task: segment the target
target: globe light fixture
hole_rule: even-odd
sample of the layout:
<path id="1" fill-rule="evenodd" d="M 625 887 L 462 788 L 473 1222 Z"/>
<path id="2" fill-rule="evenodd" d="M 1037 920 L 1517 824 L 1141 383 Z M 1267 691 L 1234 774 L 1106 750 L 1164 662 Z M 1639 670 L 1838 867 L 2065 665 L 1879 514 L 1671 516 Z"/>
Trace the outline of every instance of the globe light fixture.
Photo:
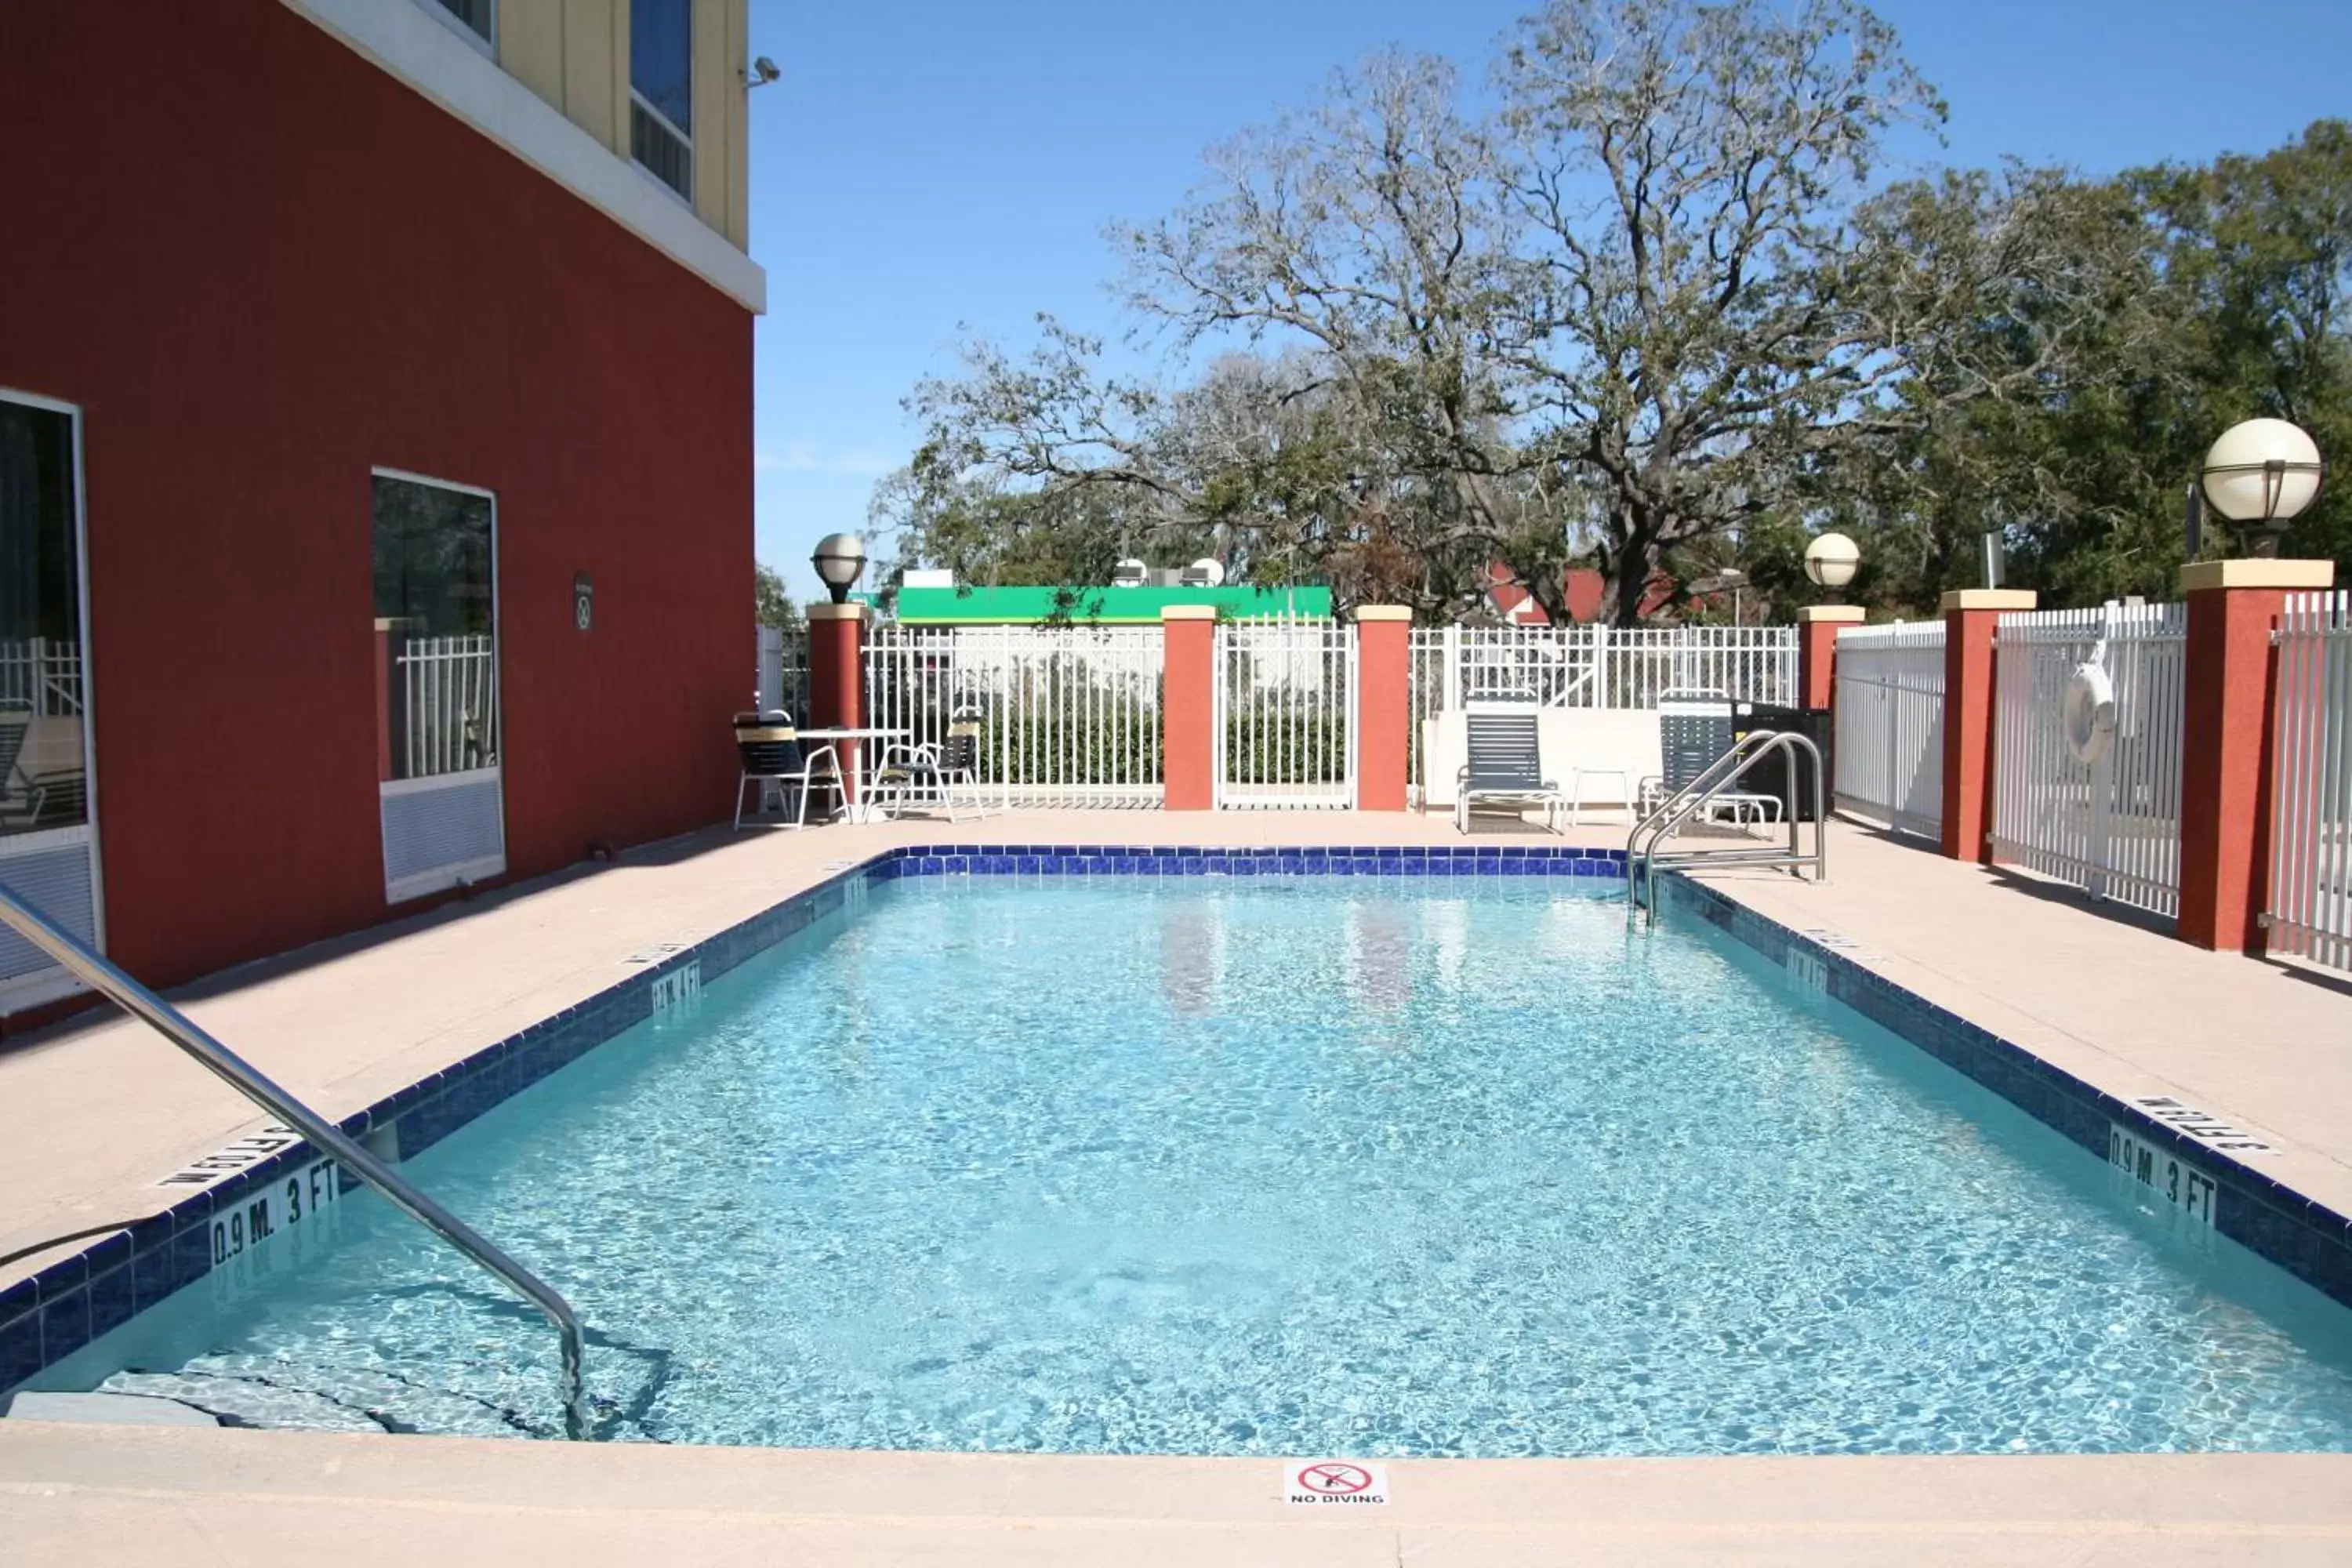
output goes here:
<path id="1" fill-rule="evenodd" d="M 1828 532 L 1817 536 L 1809 544 L 1804 554 L 1804 567 L 1809 579 L 1818 585 L 1829 588 L 1843 588 L 1853 579 L 1859 563 L 1860 551 L 1852 538 L 1839 532 Z"/>
<path id="2" fill-rule="evenodd" d="M 866 562 L 866 552 L 860 536 L 849 533 L 835 533 L 824 537 L 818 542 L 811 558 L 814 568 L 836 605 L 845 603 L 850 589 L 860 574 Z"/>
<path id="3" fill-rule="evenodd" d="M 2231 426 L 2209 448 L 2200 479 L 2204 501 L 2238 529 L 2248 555 L 2275 558 L 2283 532 L 2318 496 L 2326 468 L 2311 437 L 2296 425 L 2276 418 L 2256 418 Z"/>

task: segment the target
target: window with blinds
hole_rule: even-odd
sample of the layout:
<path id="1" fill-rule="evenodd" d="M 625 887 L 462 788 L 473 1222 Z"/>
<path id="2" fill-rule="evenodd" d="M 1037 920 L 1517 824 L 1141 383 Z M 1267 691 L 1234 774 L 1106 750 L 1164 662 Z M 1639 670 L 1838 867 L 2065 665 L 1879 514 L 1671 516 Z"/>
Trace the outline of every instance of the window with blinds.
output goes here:
<path id="1" fill-rule="evenodd" d="M 692 201 L 693 155 L 691 42 L 691 0 L 630 0 L 631 153 L 635 161 L 683 199 Z"/>

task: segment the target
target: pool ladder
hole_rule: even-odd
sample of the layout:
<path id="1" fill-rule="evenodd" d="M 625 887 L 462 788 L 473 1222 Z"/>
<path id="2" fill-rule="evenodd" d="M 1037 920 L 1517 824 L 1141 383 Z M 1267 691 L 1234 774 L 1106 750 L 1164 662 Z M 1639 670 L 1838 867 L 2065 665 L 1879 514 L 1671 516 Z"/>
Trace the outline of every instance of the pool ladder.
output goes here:
<path id="1" fill-rule="evenodd" d="M 1744 736 L 1691 781 L 1645 815 L 1629 836 L 1626 858 L 1628 923 L 1645 914 L 1654 923 L 1657 864 L 1663 858 L 1675 865 L 1775 867 L 1797 869 L 1811 866 L 1815 882 L 1826 880 L 1824 763 L 1818 747 L 1809 737 L 1792 731 L 1754 731 Z M 1795 805 L 1794 759 L 1800 751 L 1811 761 L 1814 846 L 1809 853 L 1801 847 L 1799 814 L 1789 810 L 1787 847 L 1701 847 L 1662 858 L 1660 844 L 1696 813 L 1726 795 L 1769 756 L 1787 757 L 1792 775 L 1788 805 Z"/>
<path id="2" fill-rule="evenodd" d="M 562 1359 L 560 1393 L 567 1437 L 579 1440 L 591 1436 L 583 1383 L 583 1329 L 577 1315 L 561 1295 L 361 1145 L 99 953 L 0 886 L 0 921 L 109 999 L 160 1033 L 243 1096 L 301 1134 L 303 1139 L 546 1314 L 559 1331 Z"/>

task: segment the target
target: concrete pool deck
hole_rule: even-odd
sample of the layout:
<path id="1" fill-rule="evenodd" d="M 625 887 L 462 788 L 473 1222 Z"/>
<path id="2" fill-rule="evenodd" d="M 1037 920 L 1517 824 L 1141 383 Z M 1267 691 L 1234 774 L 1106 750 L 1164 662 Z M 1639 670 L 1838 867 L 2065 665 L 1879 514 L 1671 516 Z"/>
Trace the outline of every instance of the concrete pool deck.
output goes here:
<path id="1" fill-rule="evenodd" d="M 2132 1561 L 2341 1562 L 2352 1557 L 2352 1457 L 1399 1462 L 1393 1519 L 1331 1521 L 1279 1505 L 1273 1461 L 1128 1460 L 594 1448 L 446 1439 L 81 1428 L 0 1421 L 0 1532 L 14 1562 L 144 1561 L 150 1526 L 178 1520 L 185 1561 L 322 1529 L 349 1542 L 377 1519 L 406 1561 L 425 1549 L 532 1562 L 558 1541 L 570 1559 L 632 1561 L 688 1546 L 715 1561 L 773 1561 L 779 1545 L 844 1561 L 1098 1561 L 1108 1555 L 1187 1562 L 1526 1562 L 1573 1552 L 1613 1562 L 1720 1560 Z M 876 852 L 906 843 L 1455 844 L 1450 819 L 1415 815 L 1021 811 L 954 826 L 928 821 L 698 836 L 220 975 L 175 994 L 199 1022 L 330 1116 L 354 1111 L 625 977 L 633 953 L 709 936 Z M 2342 1211 L 2352 1196 L 2352 985 L 2186 944 L 2084 908 L 2074 894 L 1950 861 L 1856 827 L 1836 826 L 1825 887 L 1758 871 L 1709 873 L 1708 882 L 1784 926 L 1843 935 L 1847 956 L 2116 1095 L 2170 1093 L 2281 1145 L 2257 1168 Z M 175 1196 L 157 1178 L 260 1123 L 247 1104 L 136 1024 L 98 1017 L 0 1049 L 0 1254 L 68 1231 L 159 1212 Z M 1568 842 L 1621 847 L 1624 827 L 1570 828 Z M 0 1265 L 2 1286 L 72 1247 Z"/>
<path id="2" fill-rule="evenodd" d="M 0 1525 L 12 1568 L 127 1563 L 243 1564 L 261 1552 L 358 1565 L 694 1563 L 698 1565 L 1021 1563 L 1029 1568 L 1181 1563 L 1186 1568 L 1519 1568 L 1525 1564 L 2041 1563 L 2159 1568 L 2173 1564 L 2335 1565 L 2352 1556 L 2346 1465 L 2334 1456 L 2271 1455 L 2068 1458 L 1391 1461 L 1390 1506 L 1340 1513 L 1285 1504 L 1279 1460 L 907 1454 L 544 1444 L 450 1438 L 0 1424 Z"/>

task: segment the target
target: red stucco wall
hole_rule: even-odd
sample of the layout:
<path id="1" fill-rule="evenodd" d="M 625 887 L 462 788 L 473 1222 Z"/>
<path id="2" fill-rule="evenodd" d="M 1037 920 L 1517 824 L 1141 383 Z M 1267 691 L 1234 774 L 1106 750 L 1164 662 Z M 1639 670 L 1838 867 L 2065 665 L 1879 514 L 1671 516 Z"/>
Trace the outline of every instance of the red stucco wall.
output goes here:
<path id="1" fill-rule="evenodd" d="M 388 918 L 378 832 L 370 495 L 372 464 L 497 490 L 509 874 L 534 875 L 580 859 L 592 841 L 637 843 L 723 817 L 734 767 L 727 721 L 751 690 L 751 317 L 740 306 L 274 0 L 107 0 L 107 4 L 0 6 L 0 143 L 12 147 L 0 258 L 0 384 L 80 404 L 84 416 L 99 816 L 110 948 L 135 974 L 163 984 Z M 581 569 L 595 578 L 595 630 L 572 628 L 570 584 Z"/>

